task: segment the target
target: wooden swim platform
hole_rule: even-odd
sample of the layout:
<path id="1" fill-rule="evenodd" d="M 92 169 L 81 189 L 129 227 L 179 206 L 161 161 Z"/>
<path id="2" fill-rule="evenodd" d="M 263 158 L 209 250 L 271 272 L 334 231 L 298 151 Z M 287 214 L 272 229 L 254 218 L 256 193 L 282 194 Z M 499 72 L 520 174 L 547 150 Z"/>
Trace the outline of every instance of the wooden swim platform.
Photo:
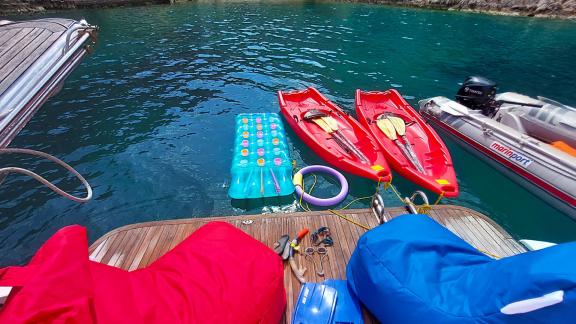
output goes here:
<path id="1" fill-rule="evenodd" d="M 345 279 L 346 265 L 356 245 L 357 240 L 366 230 L 327 211 L 315 211 L 284 214 L 271 214 L 184 219 L 151 222 L 128 225 L 111 231 L 94 242 L 90 248 L 90 258 L 95 261 L 127 270 L 133 270 L 147 266 L 171 249 L 202 225 L 211 221 L 224 221 L 232 224 L 271 248 L 281 235 L 288 234 L 292 237 L 301 229 L 305 227 L 313 231 L 322 226 L 329 226 L 334 240 L 334 246 L 328 248 L 328 259 L 324 262 L 325 277 L 317 277 L 312 266 L 301 254 L 296 256 L 297 263 L 307 268 L 306 280 L 312 282 L 321 282 L 328 278 Z M 440 205 L 432 208 L 428 215 L 480 250 L 488 254 L 503 257 L 525 252 L 524 248 L 503 229 L 489 218 L 468 208 L 448 205 Z M 291 322 L 291 318 L 300 288 L 300 283 L 293 274 L 289 265 L 285 261 L 285 273 L 284 280 L 287 296 L 286 322 Z M 370 209 L 350 209 L 341 213 L 359 223 L 367 225 L 371 228 L 377 226 L 376 218 Z M 406 212 L 404 208 L 390 208 L 386 210 L 388 220 Z M 306 236 L 302 243 L 303 247 L 311 246 L 310 237 Z"/>
<path id="2" fill-rule="evenodd" d="M 6 147 L 44 102 L 61 88 L 63 81 L 89 51 L 87 46 L 96 34 L 96 27 L 89 25 L 85 22 L 80 22 L 68 19 L 51 18 L 16 22 L 0 20 L 0 147 Z"/>

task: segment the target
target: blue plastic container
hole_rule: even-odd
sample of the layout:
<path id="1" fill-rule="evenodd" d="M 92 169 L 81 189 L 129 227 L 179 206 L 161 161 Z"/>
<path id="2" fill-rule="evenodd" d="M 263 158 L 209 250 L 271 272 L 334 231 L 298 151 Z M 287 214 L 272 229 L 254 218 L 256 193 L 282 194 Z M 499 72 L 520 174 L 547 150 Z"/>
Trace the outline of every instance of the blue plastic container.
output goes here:
<path id="1" fill-rule="evenodd" d="M 324 285 L 334 288 L 337 292 L 337 300 L 333 317 L 331 323 L 336 324 L 341 324 L 345 323 L 350 324 L 363 324 L 364 322 L 360 303 L 356 296 L 350 291 L 346 280 L 329 279 L 324 281 Z"/>
<path id="2" fill-rule="evenodd" d="M 232 178 L 229 190 L 229 196 L 234 199 L 262 198 L 284 196 L 292 194 L 294 190 L 292 179 L 292 165 L 283 124 L 278 113 L 256 113 L 254 114 L 239 114 L 236 118 L 236 139 L 234 145 L 234 155 L 231 170 Z"/>
<path id="3" fill-rule="evenodd" d="M 337 298 L 337 292 L 335 288 L 326 285 L 314 283 L 306 283 L 302 286 L 295 309 L 292 320 L 292 324 L 332 324 Z"/>

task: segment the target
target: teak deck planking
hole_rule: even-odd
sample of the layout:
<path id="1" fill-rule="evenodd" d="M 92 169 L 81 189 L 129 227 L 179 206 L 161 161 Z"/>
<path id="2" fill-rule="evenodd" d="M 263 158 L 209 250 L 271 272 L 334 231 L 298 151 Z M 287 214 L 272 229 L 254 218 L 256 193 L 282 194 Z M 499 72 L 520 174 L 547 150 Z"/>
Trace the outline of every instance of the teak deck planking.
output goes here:
<path id="1" fill-rule="evenodd" d="M 0 26 L 0 95 L 5 91 L 28 69 L 36 62 L 36 60 L 66 32 L 68 28 L 74 24 L 74 20 L 52 18 L 33 21 L 17 22 L 8 25 Z"/>
<path id="2" fill-rule="evenodd" d="M 46 101 L 60 91 L 66 78 L 89 51 L 89 47 L 85 46 L 90 40 L 95 41 L 97 27 L 82 25 L 72 19 L 52 18 L 47 18 L 29 21 L 1 21 L 0 30 L 0 148 L 7 147 L 14 138 Z"/>
<path id="3" fill-rule="evenodd" d="M 328 257 L 324 262 L 325 277 L 320 277 L 315 274 L 312 264 L 301 255 L 296 256 L 297 263 L 307 268 L 305 275 L 307 281 L 318 282 L 331 278 L 345 279 L 346 265 L 356 245 L 358 239 L 365 230 L 326 211 L 316 211 L 285 214 L 272 214 L 218 217 L 172 220 L 152 222 L 129 225 L 111 231 L 94 242 L 90 248 L 90 255 L 92 260 L 128 270 L 132 270 L 145 267 L 167 252 L 205 223 L 212 221 L 224 221 L 230 223 L 244 231 L 256 239 L 271 247 L 281 235 L 288 234 L 292 237 L 301 229 L 305 227 L 313 231 L 322 226 L 329 226 L 334 240 L 334 246 L 328 248 Z M 498 225 L 487 217 L 475 211 L 459 206 L 442 205 L 433 207 L 428 215 L 483 252 L 502 257 L 518 254 L 526 250 Z M 289 265 L 286 261 L 284 268 L 285 273 L 284 280 L 287 296 L 286 322 L 290 322 L 294 307 L 301 285 L 292 273 Z M 370 209 L 352 209 L 342 212 L 348 217 L 371 228 L 377 226 L 377 220 Z M 404 208 L 391 208 L 386 210 L 388 219 L 405 213 Z M 302 248 L 311 246 L 309 234 L 302 242 Z M 318 255 L 314 260 L 318 264 Z"/>

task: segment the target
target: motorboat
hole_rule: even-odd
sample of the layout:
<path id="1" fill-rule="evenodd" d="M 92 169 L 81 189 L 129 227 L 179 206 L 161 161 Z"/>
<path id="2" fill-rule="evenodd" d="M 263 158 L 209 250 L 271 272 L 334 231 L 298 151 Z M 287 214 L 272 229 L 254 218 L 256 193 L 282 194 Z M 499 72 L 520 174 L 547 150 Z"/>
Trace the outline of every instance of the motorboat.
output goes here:
<path id="1" fill-rule="evenodd" d="M 441 96 L 419 101 L 420 112 L 425 119 L 441 132 L 451 137 L 464 148 L 488 163 L 507 176 L 548 203 L 575 219 L 576 218 L 576 108 L 561 103 L 544 97 L 535 98 L 512 92 L 496 93 L 497 85 L 484 77 L 469 77 L 460 88 L 455 101 Z"/>

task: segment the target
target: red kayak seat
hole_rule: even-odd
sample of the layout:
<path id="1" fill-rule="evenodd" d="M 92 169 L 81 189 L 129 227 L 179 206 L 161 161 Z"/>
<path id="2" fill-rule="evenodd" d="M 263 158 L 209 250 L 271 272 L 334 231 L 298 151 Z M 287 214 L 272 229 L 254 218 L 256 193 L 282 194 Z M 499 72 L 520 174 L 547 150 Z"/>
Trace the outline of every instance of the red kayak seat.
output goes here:
<path id="1" fill-rule="evenodd" d="M 85 229 L 77 225 L 65 227 L 52 236 L 38 251 L 27 266 L 0 269 L 0 286 L 10 286 L 14 287 L 5 304 L 0 310 L 0 323 L 43 323 L 47 322 L 94 323 L 277 323 L 282 319 L 286 303 L 286 297 L 283 282 L 283 268 L 281 259 L 268 247 L 229 224 L 221 222 L 212 222 L 203 226 L 169 252 L 144 269 L 129 272 L 118 268 L 90 261 L 88 257 L 88 243 Z"/>

